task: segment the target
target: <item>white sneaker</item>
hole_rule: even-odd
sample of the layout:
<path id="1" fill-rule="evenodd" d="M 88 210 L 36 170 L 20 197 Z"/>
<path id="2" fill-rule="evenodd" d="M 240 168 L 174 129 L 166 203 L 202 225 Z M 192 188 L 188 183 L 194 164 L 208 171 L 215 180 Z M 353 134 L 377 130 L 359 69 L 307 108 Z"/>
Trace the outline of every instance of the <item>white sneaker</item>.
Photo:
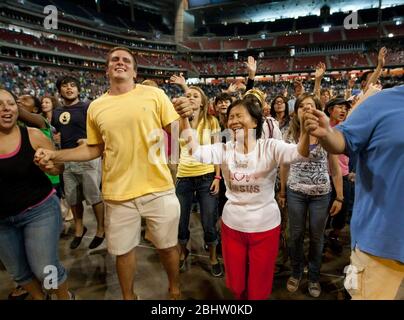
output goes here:
<path id="1" fill-rule="evenodd" d="M 321 287 L 319 282 L 313 282 L 309 281 L 308 285 L 308 289 L 309 293 L 312 297 L 317 298 L 321 295 Z"/>

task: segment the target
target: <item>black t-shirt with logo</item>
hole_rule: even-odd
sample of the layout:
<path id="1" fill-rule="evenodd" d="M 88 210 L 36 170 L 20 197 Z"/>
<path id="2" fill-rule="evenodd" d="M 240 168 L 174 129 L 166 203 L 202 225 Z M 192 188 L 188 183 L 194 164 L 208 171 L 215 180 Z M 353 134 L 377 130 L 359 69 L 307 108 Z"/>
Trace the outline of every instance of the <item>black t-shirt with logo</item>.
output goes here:
<path id="1" fill-rule="evenodd" d="M 61 149 L 72 148 L 78 147 L 77 140 L 86 138 L 86 120 L 89 103 L 81 102 L 77 102 L 79 103 L 69 106 L 65 106 L 61 108 L 53 110 L 51 126 L 55 127 L 56 131 L 61 133 Z"/>

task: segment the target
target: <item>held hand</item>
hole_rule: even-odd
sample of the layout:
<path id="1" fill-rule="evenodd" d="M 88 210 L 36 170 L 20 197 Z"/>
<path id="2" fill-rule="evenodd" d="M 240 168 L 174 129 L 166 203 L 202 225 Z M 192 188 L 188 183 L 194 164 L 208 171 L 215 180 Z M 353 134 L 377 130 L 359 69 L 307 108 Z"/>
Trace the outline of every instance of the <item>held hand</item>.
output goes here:
<path id="1" fill-rule="evenodd" d="M 342 203 L 338 201 L 334 200 L 332 206 L 330 210 L 330 215 L 333 216 L 337 215 L 340 211 L 342 207 Z"/>
<path id="2" fill-rule="evenodd" d="M 384 67 L 385 63 L 385 59 L 387 52 L 387 51 L 386 47 L 382 47 L 379 51 L 378 56 L 378 66 L 383 67 Z"/>
<path id="3" fill-rule="evenodd" d="M 308 133 L 308 131 L 306 127 L 305 126 L 305 121 L 308 117 L 309 119 L 311 114 L 312 116 L 312 112 L 307 109 L 302 110 L 304 111 L 301 117 L 300 118 L 300 123 L 301 133 L 304 134 Z M 306 114 L 310 114 L 308 115 L 306 117 Z"/>
<path id="4" fill-rule="evenodd" d="M 38 148 L 34 156 L 34 163 L 38 165 L 39 166 L 46 166 L 48 163 L 49 162 L 54 159 L 55 155 L 55 153 L 54 151 L 41 148 Z"/>
<path id="5" fill-rule="evenodd" d="M 194 111 L 191 104 L 190 103 L 188 98 L 184 97 L 179 97 L 181 98 L 177 98 L 173 99 L 173 104 L 176 111 L 182 118 L 188 118 L 193 116 L 194 112 Z"/>
<path id="6" fill-rule="evenodd" d="M 211 185 L 210 190 L 211 195 L 217 195 L 219 192 L 220 184 L 220 180 L 218 179 L 214 179 Z"/>
<path id="7" fill-rule="evenodd" d="M 316 109 L 315 110 L 311 110 L 306 112 L 303 116 L 304 120 L 304 130 L 305 130 L 311 135 L 318 138 L 322 138 L 326 136 L 331 129 L 329 123 L 329 118 L 322 112 Z"/>

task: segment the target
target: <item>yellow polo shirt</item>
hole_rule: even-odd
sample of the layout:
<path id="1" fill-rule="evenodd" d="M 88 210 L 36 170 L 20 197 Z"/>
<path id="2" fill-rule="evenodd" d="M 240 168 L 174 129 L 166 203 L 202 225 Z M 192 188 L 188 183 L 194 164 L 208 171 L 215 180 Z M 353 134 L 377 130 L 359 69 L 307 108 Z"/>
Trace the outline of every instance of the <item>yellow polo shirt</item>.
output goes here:
<path id="1" fill-rule="evenodd" d="M 102 193 L 105 200 L 120 201 L 125 201 L 151 193 L 166 191 L 174 188 L 170 172 L 165 160 L 164 149 L 164 133 L 163 128 L 179 118 L 179 117 L 167 95 L 160 89 L 149 86 L 136 84 L 135 88 L 125 94 L 114 96 L 107 93 L 97 99 L 90 104 L 87 114 L 87 143 L 91 145 L 104 143 L 102 179 Z M 161 159 L 154 157 L 161 155 Z"/>

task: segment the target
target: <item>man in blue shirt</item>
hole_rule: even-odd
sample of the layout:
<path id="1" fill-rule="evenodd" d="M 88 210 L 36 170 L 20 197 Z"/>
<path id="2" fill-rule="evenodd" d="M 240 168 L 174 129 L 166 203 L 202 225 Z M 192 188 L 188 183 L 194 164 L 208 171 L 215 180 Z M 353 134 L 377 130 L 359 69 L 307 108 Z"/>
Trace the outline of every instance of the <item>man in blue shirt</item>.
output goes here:
<path id="1" fill-rule="evenodd" d="M 385 90 L 367 99 L 356 108 L 345 122 L 332 129 L 329 125 L 328 119 L 324 113 L 315 111 L 305 119 L 305 127 L 314 136 L 318 137 L 321 144 L 327 151 L 337 154 L 344 153 L 350 157 L 357 155 L 355 199 L 351 224 L 352 251 L 351 261 L 345 285 L 354 299 L 396 299 L 400 294 L 400 285 L 404 278 L 404 202 L 402 194 L 404 187 L 404 136 L 403 132 L 404 114 L 404 86 Z"/>

